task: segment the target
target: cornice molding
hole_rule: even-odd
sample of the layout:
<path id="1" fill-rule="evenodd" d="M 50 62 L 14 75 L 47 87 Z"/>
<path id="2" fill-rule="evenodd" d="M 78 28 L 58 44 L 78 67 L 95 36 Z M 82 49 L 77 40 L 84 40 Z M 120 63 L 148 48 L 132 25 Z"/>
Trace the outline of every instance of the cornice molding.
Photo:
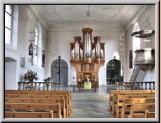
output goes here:
<path id="1" fill-rule="evenodd" d="M 38 14 L 28 5 L 26 6 L 31 10 L 29 11 L 33 12 L 40 22 L 45 26 L 48 31 L 49 28 L 48 27 Z"/>

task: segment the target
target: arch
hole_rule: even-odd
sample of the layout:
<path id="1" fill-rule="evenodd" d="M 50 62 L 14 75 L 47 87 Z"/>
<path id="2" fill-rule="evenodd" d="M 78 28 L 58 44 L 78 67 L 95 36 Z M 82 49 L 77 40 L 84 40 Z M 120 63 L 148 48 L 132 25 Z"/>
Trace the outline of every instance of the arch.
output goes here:
<path id="1" fill-rule="evenodd" d="M 56 59 L 56 60 L 52 62 L 51 67 L 51 78 L 54 78 L 55 80 L 55 82 L 61 82 L 62 85 L 67 85 L 68 84 L 67 79 L 68 81 L 68 66 L 66 62 L 67 61 L 65 61 L 62 59 Z"/>
<path id="2" fill-rule="evenodd" d="M 140 25 L 136 22 L 133 27 L 133 32 L 137 31 L 137 29 L 139 26 Z M 139 30 L 140 30 L 140 29 L 139 28 Z"/>
<path id="3" fill-rule="evenodd" d="M 71 66 L 70 63 L 65 57 L 61 56 L 61 58 L 62 60 L 63 58 L 64 62 L 65 60 L 68 65 L 68 86 L 70 83 L 69 84 L 70 80 L 70 70 Z M 52 58 L 49 62 L 47 69 L 48 67 L 48 77 L 51 77 L 51 66 L 54 60 L 55 61 L 57 59 L 58 59 L 58 57 L 56 58 Z"/>
<path id="4" fill-rule="evenodd" d="M 37 31 L 38 31 L 38 40 L 37 40 L 37 64 L 34 64 L 40 67 L 42 66 L 42 62 L 41 61 L 42 61 L 42 57 L 41 57 L 42 55 L 41 53 L 42 53 L 42 29 L 41 29 L 41 24 L 38 21 L 36 22 L 35 29 L 37 28 Z M 35 58 L 35 55 L 34 55 L 34 58 Z M 35 53 L 34 53 L 35 54 Z"/>
<path id="5" fill-rule="evenodd" d="M 116 59 L 113 59 L 109 61 L 106 66 L 106 82 L 109 83 L 115 83 L 116 81 L 119 82 L 123 82 L 123 76 L 120 74 L 122 73 L 121 68 L 121 61 Z"/>

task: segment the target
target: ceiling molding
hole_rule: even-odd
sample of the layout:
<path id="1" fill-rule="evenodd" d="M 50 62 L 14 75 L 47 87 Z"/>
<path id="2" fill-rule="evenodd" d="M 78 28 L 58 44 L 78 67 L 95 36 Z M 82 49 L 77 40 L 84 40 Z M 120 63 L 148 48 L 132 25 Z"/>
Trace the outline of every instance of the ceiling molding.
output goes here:
<path id="1" fill-rule="evenodd" d="M 131 25 L 135 23 L 142 14 L 142 12 L 150 5 L 145 5 L 147 6 L 142 6 L 144 7 L 140 10 L 139 11 L 134 17 L 131 21 L 126 27 L 125 30 L 127 30 Z"/>
<path id="2" fill-rule="evenodd" d="M 49 29 L 47 25 L 45 23 L 41 18 L 39 15 L 38 16 L 36 12 L 34 12 L 34 11 L 28 4 L 27 7 L 31 10 L 29 11 L 33 12 L 38 19 L 46 28 L 47 29 Z"/>

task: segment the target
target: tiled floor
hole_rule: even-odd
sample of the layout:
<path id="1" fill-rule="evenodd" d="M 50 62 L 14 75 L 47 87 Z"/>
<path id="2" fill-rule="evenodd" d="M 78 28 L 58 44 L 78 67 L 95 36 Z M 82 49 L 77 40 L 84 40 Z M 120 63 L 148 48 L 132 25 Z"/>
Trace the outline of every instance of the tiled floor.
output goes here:
<path id="1" fill-rule="evenodd" d="M 116 90 L 116 85 L 114 85 L 110 84 L 112 85 L 99 86 L 99 88 L 97 88 L 97 92 L 94 91 L 94 89 L 83 89 L 82 87 L 79 93 L 79 88 L 75 88 L 76 92 L 73 92 L 73 87 L 62 87 L 62 90 L 72 90 L 72 103 L 73 111 L 71 117 L 72 118 L 113 118 L 111 114 L 108 110 L 109 106 L 109 97 L 110 89 L 115 90 Z"/>

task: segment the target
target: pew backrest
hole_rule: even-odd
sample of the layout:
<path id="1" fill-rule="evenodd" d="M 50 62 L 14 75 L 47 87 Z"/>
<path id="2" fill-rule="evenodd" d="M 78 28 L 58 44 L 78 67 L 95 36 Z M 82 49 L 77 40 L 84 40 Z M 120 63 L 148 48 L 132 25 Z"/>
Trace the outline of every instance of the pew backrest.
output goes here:
<path id="1" fill-rule="evenodd" d="M 155 103 L 155 98 L 125 98 L 124 96 L 123 103 L 121 111 L 121 118 L 125 118 L 125 111 L 130 111 L 131 109 L 131 107 L 130 107 L 132 103 L 137 104 L 137 103 L 141 104 L 142 102 L 142 104 L 151 103 Z"/>
<path id="2" fill-rule="evenodd" d="M 155 91 L 151 90 L 110 90 L 109 101 L 109 109 L 112 109 L 112 105 L 111 107 L 112 103 L 111 105 L 113 98 L 114 97 L 118 94 L 127 93 L 139 93 L 150 92 L 148 93 L 153 92 L 155 93 Z M 114 96 L 114 94 L 115 94 L 115 95 Z"/>
<path id="3" fill-rule="evenodd" d="M 156 94 L 153 92 L 143 92 L 137 93 L 139 92 L 136 93 L 132 92 L 134 93 L 128 92 L 121 92 L 119 93 L 115 93 L 114 92 L 112 101 L 108 102 L 111 104 L 112 102 L 112 114 L 114 114 L 115 113 L 113 109 L 114 109 L 116 103 L 116 106 L 118 101 L 119 103 L 118 98 L 118 94 L 121 95 L 138 95 L 136 96 L 140 95 L 144 96 L 142 95 L 147 96 L 145 95 L 152 96 Z"/>
<path id="4" fill-rule="evenodd" d="M 141 103 L 135 104 L 133 101 L 132 103 L 130 112 L 130 116 L 129 114 L 128 118 L 144 118 L 144 112 L 141 116 L 141 114 L 137 115 L 138 114 L 133 112 L 137 111 L 144 111 L 148 110 L 151 111 L 155 111 L 155 103 L 144 103 L 146 104 L 142 103 L 140 104 Z"/>
<path id="5" fill-rule="evenodd" d="M 37 98 L 22 98 L 24 99 L 20 98 L 5 98 L 5 103 L 38 103 L 53 104 L 59 102 L 61 107 L 61 110 L 63 114 L 63 118 L 66 118 L 67 112 L 66 114 L 67 108 L 65 108 L 65 102 L 64 97 L 62 98 L 54 98 L 56 99 L 50 98 L 39 98 L 41 99 Z"/>
<path id="6" fill-rule="evenodd" d="M 53 117 L 55 117 L 62 118 L 61 113 L 61 109 L 59 101 L 56 105 L 56 103 L 52 104 L 33 103 L 5 103 L 5 111 L 15 110 L 16 111 L 28 111 L 32 110 L 37 111 L 42 111 L 53 110 Z"/>
<path id="7" fill-rule="evenodd" d="M 145 112 L 145 117 L 143 118 L 155 118 L 155 112 L 149 112 L 147 109 Z"/>
<path id="8" fill-rule="evenodd" d="M 30 99 L 35 98 L 42 99 L 40 98 L 44 99 L 42 98 L 51 99 L 51 98 L 55 99 L 59 98 L 63 99 L 64 97 L 65 101 L 65 105 L 67 109 L 66 114 L 66 115 L 69 119 L 70 116 L 69 115 L 71 114 L 71 110 L 72 106 L 71 108 L 71 102 L 70 104 L 69 98 L 67 94 L 63 95 L 44 95 L 32 94 L 28 95 L 30 94 L 5 94 L 5 99 L 10 98 L 20 98 L 24 99 L 25 98 L 32 98 Z"/>
<path id="9" fill-rule="evenodd" d="M 53 117 L 53 111 L 52 110 L 48 112 L 7 112 L 6 110 L 5 114 L 5 118 L 59 118 L 57 117 Z"/>

